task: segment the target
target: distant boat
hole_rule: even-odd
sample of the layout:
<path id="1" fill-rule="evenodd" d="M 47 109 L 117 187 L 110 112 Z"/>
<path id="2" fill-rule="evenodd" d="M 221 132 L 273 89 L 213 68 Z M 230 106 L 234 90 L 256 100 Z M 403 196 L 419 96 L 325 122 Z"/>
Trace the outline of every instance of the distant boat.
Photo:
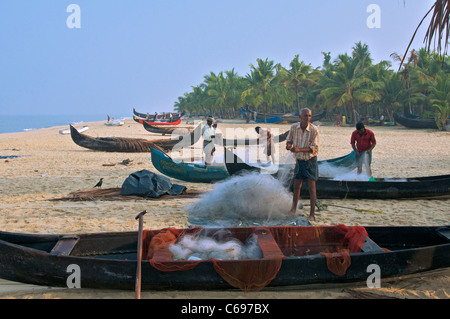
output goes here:
<path id="1" fill-rule="evenodd" d="M 266 118 L 266 123 L 279 123 L 283 121 L 280 117 L 277 116 L 277 117 Z M 260 118 L 255 121 L 257 123 L 264 123 L 264 118 Z"/>
<path id="2" fill-rule="evenodd" d="M 148 114 L 137 112 L 134 107 L 133 109 L 133 113 L 138 117 L 149 121 L 154 119 L 154 114 L 146 113 Z M 173 119 L 177 119 L 182 117 L 185 113 L 184 111 L 181 113 L 173 113 L 175 112 L 169 113 L 165 113 L 164 115 L 166 116 L 166 120 L 170 119 L 170 114 L 172 114 Z M 158 114 L 156 118 L 160 120 L 163 119 L 163 114 Z"/>
<path id="3" fill-rule="evenodd" d="M 65 135 L 67 135 L 71 133 L 70 128 L 65 130 L 60 130 L 59 133 Z M 77 131 L 81 133 L 89 129 L 88 126 L 84 126 L 81 128 L 76 130 L 79 130 Z"/>
<path id="4" fill-rule="evenodd" d="M 114 120 L 116 121 L 108 121 L 104 123 L 105 125 L 110 126 L 123 126 L 124 124 L 124 122 L 119 120 Z"/>
<path id="5" fill-rule="evenodd" d="M 438 129 L 436 122 L 434 119 L 422 119 L 416 116 L 414 117 L 408 117 L 401 115 L 397 113 L 394 113 L 394 118 L 397 123 L 402 125 L 408 128 L 415 129 Z"/>
<path id="6" fill-rule="evenodd" d="M 135 121 L 141 124 L 146 123 L 149 125 L 155 126 L 168 125 L 174 126 L 175 125 L 179 125 L 181 122 L 181 118 L 177 118 L 179 119 L 175 121 L 161 121 L 157 120 L 157 121 L 150 120 L 146 120 L 141 118 L 135 117 L 133 117 L 134 121 Z"/>

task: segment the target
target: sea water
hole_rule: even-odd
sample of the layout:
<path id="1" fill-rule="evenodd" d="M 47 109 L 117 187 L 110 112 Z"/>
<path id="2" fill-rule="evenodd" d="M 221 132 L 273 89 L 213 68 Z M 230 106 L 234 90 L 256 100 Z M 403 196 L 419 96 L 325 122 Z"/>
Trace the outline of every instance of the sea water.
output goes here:
<path id="1" fill-rule="evenodd" d="M 69 124 L 78 124 L 87 122 L 106 121 L 107 119 L 107 115 L 92 114 L 88 115 L 0 115 L 0 133 L 5 133 L 22 132 L 44 128 L 67 125 L 67 129 Z"/>

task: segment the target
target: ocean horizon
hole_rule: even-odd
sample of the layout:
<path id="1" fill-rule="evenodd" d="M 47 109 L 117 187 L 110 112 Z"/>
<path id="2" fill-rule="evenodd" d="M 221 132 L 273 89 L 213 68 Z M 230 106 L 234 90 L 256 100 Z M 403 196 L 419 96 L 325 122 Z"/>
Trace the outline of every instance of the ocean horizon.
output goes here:
<path id="1" fill-rule="evenodd" d="M 104 115 L 93 114 L 87 115 L 53 115 L 0 115 L 0 134 L 5 133 L 25 132 L 39 129 L 66 125 L 75 124 L 80 124 L 90 122 L 107 121 L 107 117 Z M 118 117 L 113 117 L 116 119 L 130 118 L 129 114 L 128 116 Z"/>

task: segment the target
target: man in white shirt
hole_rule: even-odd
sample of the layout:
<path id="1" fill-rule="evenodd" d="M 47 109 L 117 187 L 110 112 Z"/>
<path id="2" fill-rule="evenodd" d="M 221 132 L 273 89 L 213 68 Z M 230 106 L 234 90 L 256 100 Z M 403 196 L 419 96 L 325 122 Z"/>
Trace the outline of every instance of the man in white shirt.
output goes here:
<path id="1" fill-rule="evenodd" d="M 217 124 L 213 124 L 214 122 L 214 118 L 208 116 L 207 123 L 203 128 L 202 130 L 203 144 L 203 150 L 205 154 L 205 165 L 211 165 L 213 157 L 215 150 L 214 143 L 214 139 L 216 134 L 216 130 Z"/>

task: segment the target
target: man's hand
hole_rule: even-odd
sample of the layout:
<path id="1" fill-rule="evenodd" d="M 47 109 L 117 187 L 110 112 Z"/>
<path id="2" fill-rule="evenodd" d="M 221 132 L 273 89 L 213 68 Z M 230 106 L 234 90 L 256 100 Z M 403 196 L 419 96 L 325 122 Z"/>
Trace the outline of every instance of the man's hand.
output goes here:
<path id="1" fill-rule="evenodd" d="M 293 143 L 290 141 L 289 140 L 286 144 L 286 150 L 291 150 L 293 147 Z"/>

